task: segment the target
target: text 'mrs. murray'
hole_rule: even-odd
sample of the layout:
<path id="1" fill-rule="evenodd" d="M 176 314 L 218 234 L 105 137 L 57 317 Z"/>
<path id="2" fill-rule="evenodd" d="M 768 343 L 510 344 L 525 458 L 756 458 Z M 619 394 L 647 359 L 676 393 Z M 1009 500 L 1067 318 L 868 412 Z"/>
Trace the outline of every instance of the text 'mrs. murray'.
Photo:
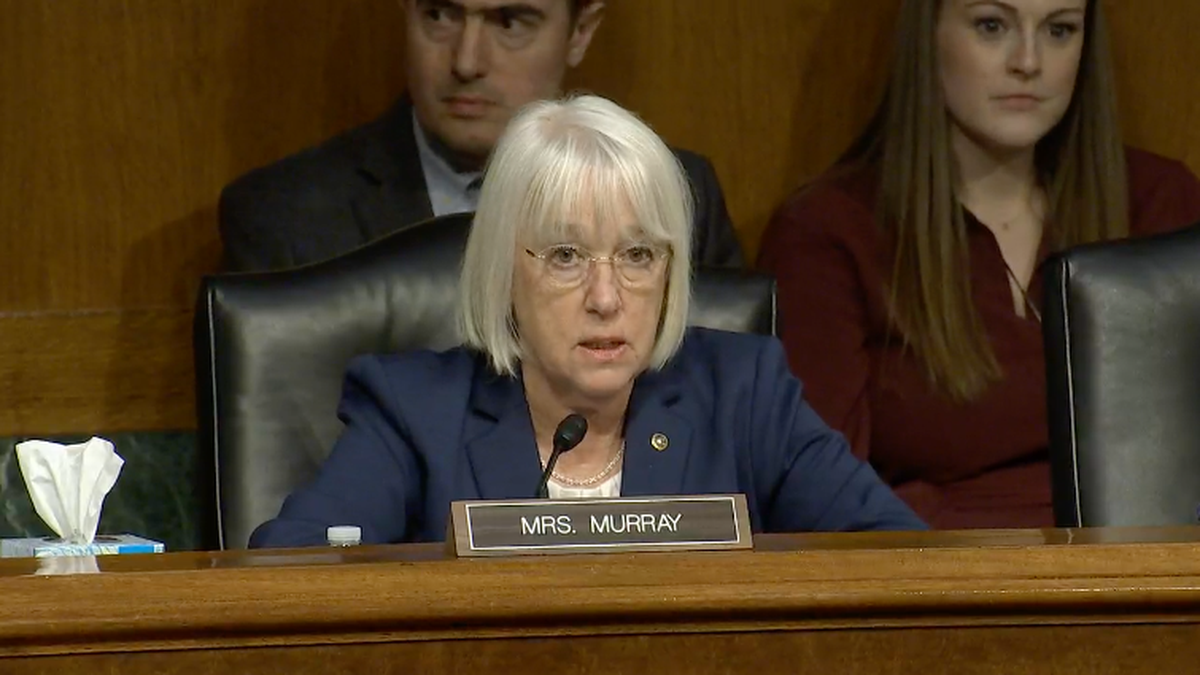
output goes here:
<path id="1" fill-rule="evenodd" d="M 729 494 L 596 499 L 485 501 L 464 501 L 451 503 L 452 531 L 456 553 L 460 556 L 496 556 L 529 554 L 732 549 L 752 547 L 749 518 L 744 494 Z"/>

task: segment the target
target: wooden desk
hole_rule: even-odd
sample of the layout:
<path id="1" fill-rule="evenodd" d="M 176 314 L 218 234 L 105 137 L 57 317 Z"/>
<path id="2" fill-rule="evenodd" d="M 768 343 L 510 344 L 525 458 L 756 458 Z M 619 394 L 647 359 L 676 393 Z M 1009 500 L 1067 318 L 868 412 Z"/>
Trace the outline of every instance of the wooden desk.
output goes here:
<path id="1" fill-rule="evenodd" d="M 39 560 L 0 561 L 0 673 L 51 674 L 100 673 L 538 673 L 956 673 L 1146 673 L 1200 673 L 1200 528 L 1155 530 L 1027 531 L 760 536 L 755 551 L 451 560 L 439 545 L 102 557 L 98 574 L 38 575 Z"/>

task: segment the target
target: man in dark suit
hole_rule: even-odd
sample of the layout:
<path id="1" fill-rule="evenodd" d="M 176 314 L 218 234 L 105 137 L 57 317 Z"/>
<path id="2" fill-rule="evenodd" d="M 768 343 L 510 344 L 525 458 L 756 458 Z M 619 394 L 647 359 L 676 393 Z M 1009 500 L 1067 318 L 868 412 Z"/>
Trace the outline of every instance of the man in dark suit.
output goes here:
<path id="1" fill-rule="evenodd" d="M 226 269 L 233 271 L 279 269 L 334 257 L 382 236 L 439 215 L 475 210 L 480 174 L 489 153 L 511 117 L 526 103 L 559 95 L 565 71 L 579 65 L 603 16 L 604 0 L 400 0 L 406 17 L 408 93 L 380 118 L 314 147 L 241 177 L 223 190 L 219 210 Z M 692 260 L 698 264 L 741 266 L 742 256 L 714 169 L 705 157 L 682 150 L 674 150 L 690 180 L 696 201 Z"/>

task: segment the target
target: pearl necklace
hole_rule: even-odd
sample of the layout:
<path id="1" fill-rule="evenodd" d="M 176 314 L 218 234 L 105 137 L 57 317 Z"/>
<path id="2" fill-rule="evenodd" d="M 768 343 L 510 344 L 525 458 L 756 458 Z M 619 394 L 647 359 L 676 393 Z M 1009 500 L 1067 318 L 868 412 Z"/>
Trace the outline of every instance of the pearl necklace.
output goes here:
<path id="1" fill-rule="evenodd" d="M 610 462 L 598 473 L 589 478 L 583 479 L 575 479 L 560 474 L 556 471 L 552 471 L 551 475 L 553 479 L 561 484 L 572 487 L 588 487 L 596 484 L 600 482 L 610 474 L 622 459 L 625 449 L 625 443 L 623 440 L 621 446 Z"/>

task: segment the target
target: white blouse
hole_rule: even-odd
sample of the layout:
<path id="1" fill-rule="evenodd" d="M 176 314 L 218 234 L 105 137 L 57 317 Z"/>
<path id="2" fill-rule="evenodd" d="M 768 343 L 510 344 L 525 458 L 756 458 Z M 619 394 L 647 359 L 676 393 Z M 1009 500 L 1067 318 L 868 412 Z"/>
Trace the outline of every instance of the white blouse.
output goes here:
<path id="1" fill-rule="evenodd" d="M 617 470 L 614 474 L 604 481 L 594 486 L 585 488 L 563 485 L 552 477 L 547 484 L 549 499 L 573 499 L 619 497 L 620 493 L 622 474 L 622 470 Z"/>

